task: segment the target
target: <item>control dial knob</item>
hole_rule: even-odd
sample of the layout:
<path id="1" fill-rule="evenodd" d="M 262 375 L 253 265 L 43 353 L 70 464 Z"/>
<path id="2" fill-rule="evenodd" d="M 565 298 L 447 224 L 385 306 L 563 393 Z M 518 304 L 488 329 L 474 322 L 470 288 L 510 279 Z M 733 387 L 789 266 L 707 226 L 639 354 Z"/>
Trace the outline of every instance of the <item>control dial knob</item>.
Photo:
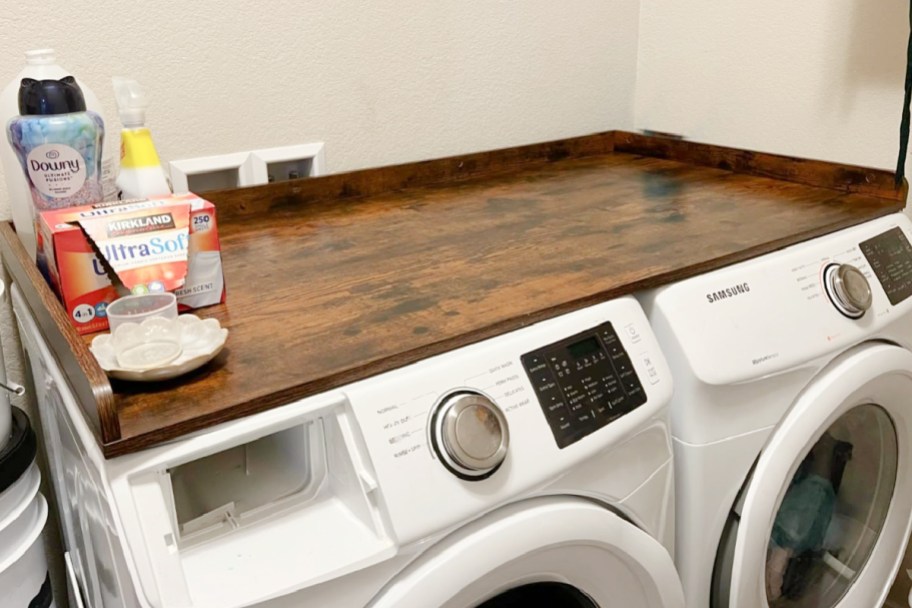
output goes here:
<path id="1" fill-rule="evenodd" d="M 502 411 L 488 396 L 475 391 L 465 390 L 451 393 L 438 403 L 431 420 L 431 435 L 432 445 L 445 466 L 456 475 L 466 480 L 481 480 L 493 474 L 505 459 L 509 442 L 509 432 L 506 419 Z"/>
<path id="2" fill-rule="evenodd" d="M 849 264 L 831 264 L 824 270 L 824 281 L 827 293 L 833 303 L 840 312 L 850 318 L 857 319 L 862 317 L 872 304 L 872 292 L 867 279 L 859 269 Z"/>

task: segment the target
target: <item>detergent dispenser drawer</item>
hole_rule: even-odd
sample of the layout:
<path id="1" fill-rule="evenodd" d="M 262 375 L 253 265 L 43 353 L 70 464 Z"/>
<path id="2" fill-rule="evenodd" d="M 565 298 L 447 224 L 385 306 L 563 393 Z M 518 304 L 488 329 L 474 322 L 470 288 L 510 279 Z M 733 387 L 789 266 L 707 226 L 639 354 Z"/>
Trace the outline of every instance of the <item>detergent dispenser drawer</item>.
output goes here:
<path id="1" fill-rule="evenodd" d="M 319 421 L 310 421 L 253 440 L 169 469 L 176 518 L 180 538 L 185 542 L 194 538 L 232 529 L 250 521 L 289 506 L 291 502 L 306 500 L 312 496 L 325 475 L 325 463 L 321 447 L 322 431 Z"/>
<path id="2" fill-rule="evenodd" d="M 162 447 L 135 461 L 140 466 L 113 483 L 126 524 L 128 540 L 135 553 L 145 553 L 149 571 L 139 573 L 149 597 L 158 597 L 161 605 L 227 606 L 257 604 L 263 600 L 390 556 L 394 543 L 388 532 L 375 474 L 362 446 L 363 440 L 352 423 L 348 403 L 342 395 L 319 397 L 235 423 L 170 446 Z"/>

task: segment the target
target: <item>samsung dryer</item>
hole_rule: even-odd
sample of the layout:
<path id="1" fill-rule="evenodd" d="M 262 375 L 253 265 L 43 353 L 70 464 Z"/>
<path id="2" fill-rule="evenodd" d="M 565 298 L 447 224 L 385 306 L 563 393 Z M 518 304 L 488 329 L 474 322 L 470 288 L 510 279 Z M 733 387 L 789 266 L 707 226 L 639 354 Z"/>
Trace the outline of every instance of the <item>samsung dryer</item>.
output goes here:
<path id="1" fill-rule="evenodd" d="M 689 608 L 801 608 L 871 608 L 881 605 L 901 560 L 912 520 L 912 291 L 912 222 L 898 213 L 641 295 L 641 299 L 671 366 L 677 389 L 671 407 L 677 474 L 677 531 L 676 558 Z"/>

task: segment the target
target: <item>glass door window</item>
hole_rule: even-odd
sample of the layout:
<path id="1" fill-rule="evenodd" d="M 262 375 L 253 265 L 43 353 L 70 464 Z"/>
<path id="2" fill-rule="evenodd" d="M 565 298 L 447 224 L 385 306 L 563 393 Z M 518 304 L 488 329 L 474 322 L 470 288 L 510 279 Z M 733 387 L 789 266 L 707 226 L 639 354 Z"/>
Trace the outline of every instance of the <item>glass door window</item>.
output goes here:
<path id="1" fill-rule="evenodd" d="M 828 608 L 836 606 L 855 580 L 871 554 L 887 517 L 897 475 L 897 434 L 889 415 L 880 406 L 869 404 L 853 408 L 837 419 L 808 452 L 790 482 L 776 513 L 767 551 L 765 582 L 767 598 L 770 608 Z"/>

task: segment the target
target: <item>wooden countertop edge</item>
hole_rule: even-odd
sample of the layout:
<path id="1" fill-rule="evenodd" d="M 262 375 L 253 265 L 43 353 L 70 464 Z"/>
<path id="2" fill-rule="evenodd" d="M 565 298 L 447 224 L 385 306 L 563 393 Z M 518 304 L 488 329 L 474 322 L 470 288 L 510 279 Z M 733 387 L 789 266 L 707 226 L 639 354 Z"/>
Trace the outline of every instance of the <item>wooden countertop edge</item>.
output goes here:
<path id="1" fill-rule="evenodd" d="M 414 188 L 443 185 L 488 177 L 546 163 L 573 158 L 580 158 L 610 154 L 614 149 L 615 130 L 578 137 L 402 164 L 365 169 L 300 180 L 279 182 L 263 185 L 206 192 L 205 197 L 217 206 L 220 221 L 318 202 L 335 202 L 369 197 Z"/>
<path id="2" fill-rule="evenodd" d="M 896 189 L 891 172 L 820 161 L 815 161 L 620 131 L 607 132 L 544 143 L 294 181 L 206 193 L 206 197 L 216 203 L 221 220 L 242 220 L 245 216 L 307 203 L 336 201 L 368 197 L 411 188 L 460 182 L 565 159 L 609 154 L 614 151 L 711 167 L 885 199 L 882 216 L 901 209 L 907 193 L 907 183 Z M 220 423 L 274 407 L 386 371 L 588 305 L 662 284 L 669 278 L 661 275 L 490 326 L 425 348 L 406 352 L 305 385 L 301 385 L 209 415 L 128 438 L 122 438 L 115 397 L 110 383 L 81 336 L 72 327 L 61 305 L 19 242 L 10 223 L 0 224 L 0 251 L 4 264 L 20 288 L 55 356 L 63 369 L 107 458 L 124 454 Z M 675 273 L 676 280 L 776 250 L 781 247 L 853 225 L 854 220 L 818 228 L 803 234 L 795 234 L 725 257 L 724 262 L 712 260 Z M 85 409 L 95 403 L 97 411 Z"/>
<path id="3" fill-rule="evenodd" d="M 785 237 L 743 250 L 737 254 L 703 262 L 683 270 L 679 269 L 621 285 L 613 289 L 568 302 L 560 306 L 537 311 L 424 347 L 409 351 L 306 384 L 299 385 L 254 401 L 249 401 L 218 412 L 174 425 L 159 427 L 155 431 L 103 444 L 102 449 L 106 458 L 112 458 L 158 445 L 206 428 L 284 405 L 331 390 L 453 350 L 595 304 L 688 278 L 719 268 L 747 260 L 794 244 L 856 225 L 859 221 L 843 221 Z M 879 214 L 860 221 L 867 221 L 902 210 L 902 205 L 884 208 Z"/>
<path id="4" fill-rule="evenodd" d="M 624 131 L 608 131 L 594 134 L 541 143 L 329 175 L 311 179 L 280 182 L 258 186 L 207 192 L 206 198 L 216 204 L 221 219 L 226 220 L 274 210 L 330 201 L 334 202 L 368 197 L 413 188 L 442 185 L 481 178 L 563 159 L 603 155 L 618 152 L 658 158 L 851 193 L 858 193 L 896 201 L 906 201 L 908 185 L 905 181 L 897 188 L 894 183 L 894 174 L 890 171 L 746 150 Z"/>
<path id="5" fill-rule="evenodd" d="M 85 414 L 90 428 L 102 446 L 120 438 L 121 434 L 112 387 L 105 373 L 100 367 L 82 338 L 70 323 L 63 308 L 20 242 L 10 222 L 1 222 L 0 227 L 0 256 L 11 277 L 21 291 L 30 310 L 47 343 L 62 369 Z"/>
<path id="6" fill-rule="evenodd" d="M 832 189 L 848 193 L 855 193 L 904 202 L 907 196 L 908 182 L 904 180 L 898 188 L 895 184 L 895 176 L 893 172 L 838 163 L 774 154 L 700 143 L 669 137 L 649 136 L 631 132 L 615 131 L 614 136 L 614 152 L 635 154 L 724 170 L 796 183 L 808 186 Z"/>

